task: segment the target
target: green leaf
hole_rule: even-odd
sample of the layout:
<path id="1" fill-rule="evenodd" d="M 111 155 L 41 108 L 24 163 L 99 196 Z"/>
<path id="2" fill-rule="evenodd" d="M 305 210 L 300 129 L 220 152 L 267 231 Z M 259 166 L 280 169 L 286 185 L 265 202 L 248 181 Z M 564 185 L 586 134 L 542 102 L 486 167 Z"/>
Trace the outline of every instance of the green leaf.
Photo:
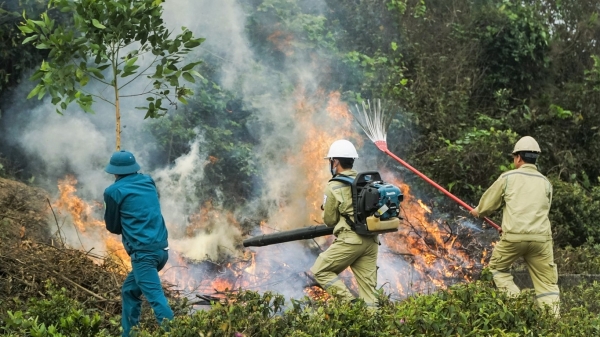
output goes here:
<path id="1" fill-rule="evenodd" d="M 126 65 L 123 69 L 124 72 L 131 73 L 138 69 L 141 66 L 135 65 L 130 66 Z"/>
<path id="2" fill-rule="evenodd" d="M 97 19 L 92 19 L 92 22 L 93 26 L 99 29 L 105 29 L 106 27 L 100 23 Z"/>
<path id="3" fill-rule="evenodd" d="M 187 72 L 183 72 L 182 75 L 183 78 L 189 82 L 194 83 L 195 83 L 195 79 L 194 78 L 191 74 Z"/>
<path id="4" fill-rule="evenodd" d="M 33 29 L 26 25 L 25 25 L 17 27 L 24 33 L 27 34 L 33 33 L 34 31 Z"/>
<path id="5" fill-rule="evenodd" d="M 25 39 L 22 43 L 22 44 L 26 44 L 32 41 L 34 41 L 38 39 L 40 37 L 37 35 L 33 35 Z"/>
<path id="6" fill-rule="evenodd" d="M 95 76 L 101 79 L 104 79 L 104 75 L 101 73 L 100 69 L 91 67 L 90 67 L 86 69 L 93 74 Z"/>
<path id="7" fill-rule="evenodd" d="M 162 78 L 163 72 L 163 66 L 161 65 L 157 65 L 155 74 L 151 77 L 154 78 Z"/>
<path id="8" fill-rule="evenodd" d="M 201 63 L 202 62 L 194 62 L 189 64 L 188 64 L 181 69 L 183 71 L 188 71 L 195 67 L 197 65 Z"/>
<path id="9" fill-rule="evenodd" d="M 36 81 L 40 79 L 44 76 L 45 73 L 43 71 L 39 71 L 39 70 L 35 72 L 30 78 L 31 81 Z"/>
<path id="10" fill-rule="evenodd" d="M 37 95 L 40 91 L 43 85 L 39 84 L 28 94 L 27 99 L 29 99 Z"/>
<path id="11" fill-rule="evenodd" d="M 43 59 L 42 61 L 42 65 L 40 66 L 40 70 L 43 71 L 49 71 L 50 67 L 48 62 L 45 62 Z"/>
<path id="12" fill-rule="evenodd" d="M 44 96 L 46 92 L 46 87 L 44 86 L 42 86 L 39 91 L 38 96 L 38 100 L 41 100 Z"/>
<path id="13" fill-rule="evenodd" d="M 84 73 L 82 69 L 81 68 L 77 68 L 75 74 L 77 79 L 81 79 L 83 77 Z"/>
<path id="14" fill-rule="evenodd" d="M 203 76 L 198 72 L 194 70 L 190 70 L 192 71 L 189 71 L 189 73 L 199 78 L 203 78 Z"/>
<path id="15" fill-rule="evenodd" d="M 125 67 L 129 67 L 133 66 L 136 61 L 137 61 L 138 57 L 134 57 L 129 59 L 128 59 L 126 63 Z"/>
<path id="16" fill-rule="evenodd" d="M 198 46 L 202 43 L 196 40 L 194 40 L 192 41 L 186 42 L 184 45 L 185 48 L 189 48 L 190 49 Z"/>

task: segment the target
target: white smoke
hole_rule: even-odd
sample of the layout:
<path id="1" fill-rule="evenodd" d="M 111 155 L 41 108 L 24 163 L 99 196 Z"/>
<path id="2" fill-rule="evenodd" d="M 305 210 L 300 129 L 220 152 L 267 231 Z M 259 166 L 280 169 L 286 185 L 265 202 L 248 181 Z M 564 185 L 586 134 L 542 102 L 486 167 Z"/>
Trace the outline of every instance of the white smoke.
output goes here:
<path id="1" fill-rule="evenodd" d="M 202 212 L 203 200 L 199 198 L 197 190 L 204 177 L 204 168 L 210 162 L 205 159 L 208 155 L 200 151 L 203 140 L 200 134 L 190 145 L 190 152 L 176 159 L 173 166 L 154 171 L 152 175 L 155 179 L 161 198 L 161 207 L 171 235 L 170 243 L 179 253 L 192 260 L 201 261 L 207 259 L 215 262 L 224 255 L 229 256 L 236 255 L 236 245 L 242 236 L 239 230 L 233 223 L 228 222 L 225 216 L 217 217 L 219 210 L 210 210 L 211 217 L 190 222 L 190 216 L 198 212 Z M 185 230 L 198 221 L 203 221 L 203 230 L 192 237 L 187 236 Z"/>
<path id="2" fill-rule="evenodd" d="M 196 189 L 204 177 L 204 168 L 207 163 L 206 154 L 200 152 L 200 148 L 201 136 L 199 136 L 191 144 L 191 151 L 188 153 L 176 159 L 173 166 L 157 170 L 150 174 L 154 177 L 161 199 L 161 206 L 163 214 L 167 223 L 175 225 L 178 228 L 185 228 L 187 218 L 185 215 L 193 214 L 198 209 L 193 209 L 202 201 L 197 197 Z"/>
<path id="3" fill-rule="evenodd" d="M 263 184 L 262 188 L 261 203 L 267 210 L 271 226 L 281 229 L 297 228 L 310 224 L 306 196 L 307 182 L 313 179 L 300 169 L 296 160 L 306 160 L 299 155 L 302 146 L 307 141 L 305 126 L 297 122 L 299 110 L 297 92 L 301 97 L 305 91 L 308 100 L 317 100 L 312 96 L 320 86 L 321 77 L 323 73 L 320 63 L 308 58 L 293 56 L 285 59 L 283 69 L 277 69 L 253 50 L 249 43 L 246 19 L 247 15 L 243 4 L 235 0 L 225 0 L 217 2 L 209 0 L 186 0 L 165 3 L 165 13 L 166 21 L 175 30 L 182 26 L 189 28 L 198 36 L 202 36 L 207 39 L 199 48 L 199 58 L 215 57 L 223 62 L 220 74 L 219 84 L 225 89 L 241 93 L 245 108 L 255 112 L 254 119 L 249 122 L 249 128 L 259 143 L 255 150 L 257 160 L 260 164 Z M 317 111 L 315 123 L 319 123 L 324 130 L 335 129 L 336 122 L 324 117 L 324 106 L 322 111 Z M 328 7 L 323 0 L 312 0 L 310 5 L 323 11 Z M 275 216 L 282 213 L 295 215 L 287 218 L 284 224 Z M 326 162 L 314 164 L 326 171 Z"/>
<path id="4" fill-rule="evenodd" d="M 107 134 L 95 126 L 92 121 L 81 116 L 66 118 L 57 114 L 46 106 L 44 106 L 33 112 L 35 123 L 41 123 L 40 127 L 26 128 L 18 139 L 22 147 L 30 154 L 42 159 L 45 165 L 46 177 L 50 176 L 54 178 L 59 174 L 63 176 L 66 170 L 73 171 L 81 182 L 80 195 L 90 197 L 97 196 L 99 191 L 109 184 L 112 177 L 98 167 L 105 164 L 107 155 L 111 146 Z"/>
<path id="5" fill-rule="evenodd" d="M 335 130 L 339 123 L 326 115 L 319 90 L 324 72 L 318 59 L 294 55 L 286 58 L 279 67 L 273 66 L 254 50 L 249 41 L 245 5 L 235 0 L 171 0 L 165 3 L 165 21 L 176 35 L 183 25 L 193 31 L 196 37 L 203 37 L 207 40 L 196 50 L 189 55 L 189 60 L 212 59 L 222 63 L 217 82 L 222 88 L 242 96 L 243 109 L 254 112 L 246 127 L 257 142 L 254 154 L 259 167 L 261 186 L 260 200 L 251 200 L 245 205 L 240 205 L 238 213 L 266 211 L 270 226 L 279 230 L 311 225 L 308 212 L 312 200 L 306 200 L 306 192 L 316 177 L 308 177 L 298 166 L 296 161 L 302 159 L 302 146 L 307 140 L 306 124 L 296 122 L 303 112 L 298 103 L 300 95 L 316 110 L 313 123 L 323 130 Z M 19 120 L 18 126 L 8 135 L 31 156 L 36 158 L 45 165 L 49 186 L 55 186 L 57 179 L 67 173 L 75 174 L 79 182 L 78 187 L 86 200 L 101 201 L 103 189 L 112 183 L 112 177 L 102 171 L 114 148 L 114 108 L 106 104 L 95 104 L 96 115 L 83 114 L 76 106 L 72 106 L 63 117 L 54 113 L 54 106 L 48 103 L 28 113 L 28 118 Z M 149 173 L 155 180 L 161 196 L 161 205 L 169 230 L 171 248 L 189 259 L 218 261 L 225 256 L 239 256 L 241 234 L 236 222 L 242 214 L 235 214 L 233 219 L 222 213 L 228 196 L 219 197 L 208 206 L 205 196 L 198 196 L 197 189 L 204 178 L 209 155 L 201 150 L 205 141 L 202 134 L 198 134 L 188 153 L 175 160 L 172 166 L 157 169 Z M 243 275 L 260 283 L 265 271 L 279 266 L 281 273 L 273 277 L 281 282 L 271 288 L 287 294 L 299 294 L 286 280 L 308 269 L 316 257 L 315 249 L 311 250 L 303 243 L 290 243 L 282 245 L 257 248 L 257 263 L 263 271 Z M 144 172 L 152 161 L 151 155 L 156 140 L 143 129 L 143 113 L 134 108 L 145 103 L 142 99 L 123 100 L 123 149 L 133 151 Z M 324 0 L 310 0 L 310 5 L 324 12 L 327 6 Z M 327 176 L 327 165 L 325 160 L 313 164 Z M 136 92 L 147 84 L 139 83 L 129 88 L 128 92 Z M 74 247 L 79 247 L 78 237 L 69 239 Z M 285 214 L 285 222 L 275 216 Z M 84 242 L 86 249 L 95 243 Z M 92 88 L 102 93 L 103 87 Z M 363 168 L 360 161 L 356 169 Z"/>

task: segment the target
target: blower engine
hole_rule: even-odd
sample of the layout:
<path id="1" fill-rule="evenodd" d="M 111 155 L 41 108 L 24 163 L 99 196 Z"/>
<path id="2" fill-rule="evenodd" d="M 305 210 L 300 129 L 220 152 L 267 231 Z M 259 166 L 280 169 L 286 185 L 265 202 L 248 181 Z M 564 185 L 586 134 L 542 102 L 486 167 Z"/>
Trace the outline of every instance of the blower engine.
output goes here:
<path id="1" fill-rule="evenodd" d="M 355 179 L 346 176 L 338 175 L 330 180 L 342 182 L 351 186 L 354 211 L 354 219 L 350 219 L 347 215 L 344 216 L 356 233 L 363 235 L 370 235 L 396 231 L 399 226 L 399 204 L 403 199 L 403 195 L 399 188 L 391 184 L 383 182 L 380 175 L 377 171 L 360 172 Z"/>

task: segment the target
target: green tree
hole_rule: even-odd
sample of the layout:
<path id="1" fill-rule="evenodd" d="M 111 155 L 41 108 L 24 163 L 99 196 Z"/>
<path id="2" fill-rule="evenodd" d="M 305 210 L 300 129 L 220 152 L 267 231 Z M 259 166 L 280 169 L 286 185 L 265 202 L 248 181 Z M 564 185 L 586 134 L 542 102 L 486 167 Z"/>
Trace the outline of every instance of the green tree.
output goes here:
<path id="1" fill-rule="evenodd" d="M 19 82 L 22 72 L 39 63 L 45 51 L 38 50 L 30 45 L 23 46 L 21 43 L 22 39 L 18 26 L 21 19 L 21 13 L 25 11 L 38 14 L 44 11 L 46 7 L 41 1 L 31 0 L 18 1 L 0 2 L 0 92 L 5 90 L 13 86 Z"/>
<path id="2" fill-rule="evenodd" d="M 28 98 L 36 96 L 40 99 L 48 92 L 52 97 L 52 103 L 57 105 L 57 112 L 61 115 L 71 102 L 76 101 L 85 112 L 93 112 L 91 107 L 94 99 L 106 101 L 115 107 L 116 123 L 116 150 L 120 149 L 121 114 L 120 109 L 120 98 L 145 95 L 147 102 L 145 118 L 156 118 L 164 115 L 167 110 L 166 105 L 175 105 L 177 100 L 185 104 L 192 91 L 180 83 L 180 77 L 190 82 L 195 82 L 194 76 L 201 77 L 193 68 L 201 62 L 191 62 L 179 67 L 185 55 L 205 40 L 196 37 L 185 27 L 180 34 L 172 38 L 162 19 L 162 0 L 50 0 L 49 10 L 58 9 L 61 13 L 73 13 L 73 26 L 56 24 L 47 11 L 41 14 L 41 20 L 25 19 L 18 28 L 28 37 L 22 43 L 33 43 L 38 49 L 49 50 L 48 57 L 30 79 L 39 83 L 30 93 Z M 104 98 L 101 94 L 91 92 L 85 88 L 92 79 L 113 89 L 113 99 Z M 143 76 L 150 81 L 143 92 L 125 95 L 120 94 L 121 90 Z M 150 60 L 142 63 L 142 57 Z"/>

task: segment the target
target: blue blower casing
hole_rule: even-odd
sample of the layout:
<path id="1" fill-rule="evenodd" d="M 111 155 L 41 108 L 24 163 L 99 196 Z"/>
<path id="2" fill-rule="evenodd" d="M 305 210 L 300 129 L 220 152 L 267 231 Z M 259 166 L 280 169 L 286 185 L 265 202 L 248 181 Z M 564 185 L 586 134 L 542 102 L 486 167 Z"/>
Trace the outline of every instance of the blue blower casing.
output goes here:
<path id="1" fill-rule="evenodd" d="M 360 204 L 364 207 L 364 212 L 367 214 L 372 214 L 382 220 L 387 220 L 393 217 L 399 217 L 399 207 L 400 203 L 403 199 L 403 195 L 399 188 L 390 184 L 383 183 L 379 181 L 368 184 L 364 187 Z"/>

